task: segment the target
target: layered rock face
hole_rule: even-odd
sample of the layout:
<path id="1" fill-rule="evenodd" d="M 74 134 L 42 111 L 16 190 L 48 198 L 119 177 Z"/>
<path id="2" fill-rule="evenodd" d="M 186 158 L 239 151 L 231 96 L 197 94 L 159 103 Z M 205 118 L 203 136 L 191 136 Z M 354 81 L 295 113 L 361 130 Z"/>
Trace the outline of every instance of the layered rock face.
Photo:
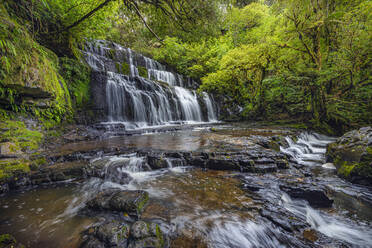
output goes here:
<path id="1" fill-rule="evenodd" d="M 372 185 L 372 127 L 363 127 L 358 130 L 354 130 L 346 133 L 335 142 L 328 145 L 326 154 L 328 162 L 333 162 L 337 168 L 339 175 L 344 178 L 354 183 L 366 185 Z"/>
<path id="2" fill-rule="evenodd" d="M 206 93 L 198 94 L 195 90 L 199 85 L 193 80 L 171 71 L 172 70 L 156 61 L 134 52 L 128 48 L 124 48 L 117 44 L 105 41 L 97 41 L 88 47 L 84 53 L 87 63 L 91 66 L 92 70 L 91 93 L 95 119 L 101 122 L 119 122 L 124 123 L 126 129 L 140 128 L 141 127 L 177 123 L 182 122 L 201 122 L 214 121 L 217 119 L 216 108 L 213 103 L 213 99 Z"/>

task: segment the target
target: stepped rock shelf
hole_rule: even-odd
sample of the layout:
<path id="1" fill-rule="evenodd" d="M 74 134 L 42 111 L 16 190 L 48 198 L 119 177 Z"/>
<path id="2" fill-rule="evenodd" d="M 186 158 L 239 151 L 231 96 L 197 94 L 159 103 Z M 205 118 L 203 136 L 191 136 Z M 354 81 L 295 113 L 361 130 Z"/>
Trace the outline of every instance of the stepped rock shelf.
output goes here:
<path id="1" fill-rule="evenodd" d="M 372 192 L 370 188 L 351 184 L 336 176 L 336 170 L 325 165 L 326 146 L 336 139 L 314 133 L 286 128 L 248 126 L 244 124 L 227 124 L 210 127 L 206 126 L 181 129 L 177 131 L 83 139 L 73 130 L 64 137 L 68 140 L 50 149 L 45 155 L 51 165 L 20 179 L 18 187 L 29 185 L 0 197 L 0 232 L 12 234 L 18 241 L 29 247 L 192 247 L 321 247 L 331 245 L 335 247 L 369 247 L 372 236 L 371 228 Z"/>
<path id="2" fill-rule="evenodd" d="M 108 124 L 121 123 L 125 129 L 135 129 L 147 127 L 185 123 L 192 123 L 213 122 L 217 121 L 217 117 L 218 109 L 212 97 L 205 92 L 198 94 L 196 91 L 198 85 L 193 79 L 185 77 L 172 71 L 168 68 L 158 62 L 137 53 L 128 48 L 124 48 L 117 44 L 105 41 L 97 41 L 93 43 L 89 43 L 84 52 L 85 58 L 87 62 L 93 70 L 92 74 L 91 89 L 95 121 L 97 121 Z"/>

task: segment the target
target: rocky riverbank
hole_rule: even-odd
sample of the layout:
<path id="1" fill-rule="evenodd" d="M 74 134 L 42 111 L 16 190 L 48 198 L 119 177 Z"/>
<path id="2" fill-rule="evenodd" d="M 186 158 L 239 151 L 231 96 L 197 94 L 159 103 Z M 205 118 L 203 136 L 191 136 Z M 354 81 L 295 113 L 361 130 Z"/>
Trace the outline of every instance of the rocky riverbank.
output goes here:
<path id="1" fill-rule="evenodd" d="M 262 244 L 266 247 L 311 247 L 329 244 L 336 246 L 365 246 L 372 236 L 368 230 L 372 217 L 369 213 L 372 208 L 372 193 L 370 189 L 351 185 L 337 177 L 334 170 L 325 165 L 325 153 L 327 144 L 335 140 L 325 136 L 289 128 L 248 126 L 239 124 L 209 127 L 198 126 L 177 131 L 138 135 L 94 138 L 98 131 L 70 131 L 61 142 L 55 142 L 53 148 L 44 152 L 47 162 L 52 164 L 26 174 L 18 185 L 14 184 L 12 189 L 22 189 L 3 196 L 0 205 L 6 207 L 0 219 L 6 225 L 0 225 L 0 232 L 8 231 L 28 247 L 36 247 L 46 244 L 56 246 L 59 240 L 66 240 L 70 247 L 191 247 L 189 244 L 200 247 L 248 247 Z M 24 229 L 38 237 L 52 235 L 52 239 L 43 240 L 36 238 L 32 242 L 20 230 Z M 42 226 L 35 225 L 34 216 L 42 219 Z M 36 235 L 30 226 L 39 227 Z M 46 234 L 47 230 L 53 230 L 51 234 Z M 338 230 L 333 225 L 343 227 Z M 42 203 L 35 200 L 44 199 Z"/>
<path id="2" fill-rule="evenodd" d="M 348 132 L 341 137 L 334 143 L 329 144 L 327 148 L 327 162 L 333 162 L 336 166 L 338 171 L 338 175 L 353 183 L 355 183 L 372 186 L 372 127 L 365 127 L 355 130 Z"/>

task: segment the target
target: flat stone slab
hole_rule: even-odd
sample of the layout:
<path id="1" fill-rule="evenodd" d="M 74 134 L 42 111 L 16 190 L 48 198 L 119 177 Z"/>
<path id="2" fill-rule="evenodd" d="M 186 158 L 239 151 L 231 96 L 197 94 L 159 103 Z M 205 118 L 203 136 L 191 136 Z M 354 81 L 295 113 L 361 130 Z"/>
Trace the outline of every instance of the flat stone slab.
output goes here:
<path id="1" fill-rule="evenodd" d="M 101 210 L 118 211 L 123 212 L 129 215 L 138 219 L 142 213 L 143 210 L 148 201 L 149 197 L 148 192 L 140 190 L 129 191 L 117 191 L 101 192 L 94 198 L 87 203 L 88 207 L 95 210 Z"/>

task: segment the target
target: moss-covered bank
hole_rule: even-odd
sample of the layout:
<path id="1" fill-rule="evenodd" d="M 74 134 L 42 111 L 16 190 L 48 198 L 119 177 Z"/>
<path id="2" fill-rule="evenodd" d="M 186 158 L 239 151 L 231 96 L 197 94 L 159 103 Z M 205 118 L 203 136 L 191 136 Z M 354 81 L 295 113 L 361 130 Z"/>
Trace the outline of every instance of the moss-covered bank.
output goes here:
<path id="1" fill-rule="evenodd" d="M 338 175 L 352 182 L 367 185 L 372 185 L 372 127 L 365 127 L 358 130 L 351 131 L 345 134 L 334 143 L 328 145 L 326 154 L 328 162 L 333 162 L 337 168 Z"/>

